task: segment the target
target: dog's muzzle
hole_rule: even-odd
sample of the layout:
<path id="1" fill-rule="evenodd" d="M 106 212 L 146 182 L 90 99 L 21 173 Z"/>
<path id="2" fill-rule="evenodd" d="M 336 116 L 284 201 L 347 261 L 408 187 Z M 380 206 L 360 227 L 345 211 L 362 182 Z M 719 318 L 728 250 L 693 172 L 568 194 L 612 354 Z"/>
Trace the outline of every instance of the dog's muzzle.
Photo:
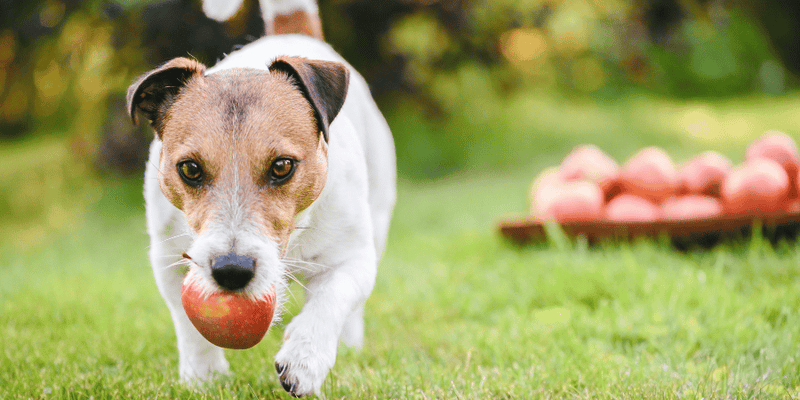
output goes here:
<path id="1" fill-rule="evenodd" d="M 244 288 L 253 279 L 255 272 L 255 260 L 253 257 L 240 255 L 230 252 L 228 254 L 216 257 L 211 264 L 211 274 L 214 279 L 221 288 L 232 291 Z"/>

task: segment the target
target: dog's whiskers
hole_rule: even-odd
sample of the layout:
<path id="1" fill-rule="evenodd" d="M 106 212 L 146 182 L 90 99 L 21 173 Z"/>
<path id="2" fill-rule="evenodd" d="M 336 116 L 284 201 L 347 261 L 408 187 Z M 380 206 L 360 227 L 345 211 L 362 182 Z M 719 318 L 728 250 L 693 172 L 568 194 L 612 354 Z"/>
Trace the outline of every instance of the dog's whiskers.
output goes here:
<path id="1" fill-rule="evenodd" d="M 281 275 L 286 277 L 286 279 L 281 279 L 275 283 L 276 287 L 279 293 L 283 293 L 283 297 L 278 306 L 280 307 L 280 312 L 275 311 L 278 314 L 283 314 L 286 310 L 285 304 L 290 301 L 296 304 L 299 302 L 294 292 L 290 290 L 291 280 L 297 283 L 302 286 L 302 283 L 298 282 L 296 278 L 292 276 L 288 273 L 282 273 Z"/>
<path id="2" fill-rule="evenodd" d="M 189 232 L 186 232 L 179 234 L 165 239 L 159 242 L 158 243 L 158 244 L 162 244 L 179 238 L 187 236 L 191 236 L 193 235 Z M 148 248 L 150 247 L 149 245 Z"/>
<path id="3" fill-rule="evenodd" d="M 164 267 L 163 269 L 169 269 L 181 266 L 188 266 L 190 261 L 183 258 L 175 262 Z"/>
<path id="4" fill-rule="evenodd" d="M 290 289 L 291 282 L 287 280 L 282 283 L 282 288 L 284 293 L 288 293 L 288 296 L 284 298 L 284 303 L 283 301 L 282 307 L 281 314 L 284 314 L 287 310 L 286 304 L 289 303 L 297 305 L 302 304 L 301 300 L 298 297 L 295 292 Z M 307 289 L 293 277 L 290 277 L 290 279 L 297 283 L 307 291 Z"/>
<path id="5" fill-rule="evenodd" d="M 326 271 L 332 269 L 329 266 L 322 264 L 299 259 L 284 258 L 282 261 L 287 265 L 303 271 L 312 272 L 319 270 Z"/>
<path id="6" fill-rule="evenodd" d="M 310 272 L 314 270 L 309 266 L 306 266 L 306 264 L 303 264 L 301 260 L 285 259 L 280 260 L 286 265 L 295 269 L 304 270 L 302 271 Z"/>
<path id="7" fill-rule="evenodd" d="M 288 272 L 287 272 L 283 274 L 285 277 L 293 281 L 302 287 L 303 289 L 308 290 L 308 288 L 296 277 L 292 273 Z M 288 283 L 287 285 L 287 290 L 288 288 Z"/>
<path id="8" fill-rule="evenodd" d="M 173 258 L 184 259 L 183 255 L 181 254 L 162 254 L 160 255 L 154 256 L 154 258 Z"/>

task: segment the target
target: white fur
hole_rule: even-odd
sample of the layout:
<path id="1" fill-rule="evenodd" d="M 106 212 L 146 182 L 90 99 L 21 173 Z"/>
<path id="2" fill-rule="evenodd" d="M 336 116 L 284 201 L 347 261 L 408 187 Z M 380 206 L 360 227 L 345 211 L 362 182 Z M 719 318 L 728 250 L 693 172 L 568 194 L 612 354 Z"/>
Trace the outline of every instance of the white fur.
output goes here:
<path id="1" fill-rule="evenodd" d="M 362 77 L 348 65 L 351 75 L 348 93 L 342 109 L 330 126 L 327 181 L 319 198 L 296 218 L 296 227 L 289 240 L 286 257 L 281 258 L 276 242 L 260 235 L 246 212 L 235 208 L 237 191 L 231 191 L 228 202 L 220 202 L 220 218 L 199 235 L 190 228 L 183 213 L 172 205 L 161 192 L 158 179 L 161 144 L 157 139 L 152 143 L 145 182 L 148 230 L 151 237 L 150 257 L 157 285 L 169 308 L 175 325 L 180 355 L 180 376 L 186 382 L 201 382 L 228 372 L 228 364 L 221 349 L 207 342 L 190 323 L 181 305 L 180 292 L 185 270 L 171 265 L 181 262 L 183 251 L 190 255 L 189 267 L 207 286 L 203 289 L 210 293 L 217 289 L 211 282 L 209 265 L 202 261 L 229 248 L 235 237 L 237 254 L 255 254 L 258 264 L 254 281 L 247 287 L 253 296 L 262 293 L 271 285 L 278 289 L 279 302 L 285 297 L 286 273 L 301 274 L 307 277 L 306 304 L 285 328 L 283 345 L 275 357 L 276 363 L 285 367 L 280 381 L 293 385 L 293 395 L 319 394 L 322 383 L 335 361 L 338 341 L 359 348 L 363 339 L 363 306 L 374 285 L 378 261 L 383 251 L 395 198 L 395 155 L 390 130 L 374 102 Z M 345 61 L 325 43 L 304 35 L 267 36 L 233 53 L 207 72 L 211 74 L 228 68 L 256 68 L 265 70 L 275 57 L 285 55 L 340 62 Z M 307 0 L 277 3 L 306 4 Z"/>

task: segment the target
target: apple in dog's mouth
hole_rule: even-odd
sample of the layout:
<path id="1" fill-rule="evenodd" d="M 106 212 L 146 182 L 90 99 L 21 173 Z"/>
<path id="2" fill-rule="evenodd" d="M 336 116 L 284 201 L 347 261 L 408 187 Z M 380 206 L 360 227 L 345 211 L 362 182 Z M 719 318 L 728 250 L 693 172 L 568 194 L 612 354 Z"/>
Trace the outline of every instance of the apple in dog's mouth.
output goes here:
<path id="1" fill-rule="evenodd" d="M 258 299 L 243 293 L 225 291 L 206 295 L 197 283 L 197 277 L 189 272 L 183 282 L 181 295 L 183 307 L 189 319 L 204 338 L 216 346 L 233 349 L 249 349 L 260 342 L 270 327 L 275 307 L 275 295 L 271 294 Z"/>

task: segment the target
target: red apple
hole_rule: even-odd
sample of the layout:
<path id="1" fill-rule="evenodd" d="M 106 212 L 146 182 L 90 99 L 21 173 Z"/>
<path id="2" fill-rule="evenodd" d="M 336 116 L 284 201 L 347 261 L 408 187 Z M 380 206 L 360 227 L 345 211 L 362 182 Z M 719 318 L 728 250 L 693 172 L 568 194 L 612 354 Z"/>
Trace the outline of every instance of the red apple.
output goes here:
<path id="1" fill-rule="evenodd" d="M 555 188 L 552 202 L 544 212 L 545 218 L 553 218 L 560 222 L 584 221 L 597 220 L 601 218 L 603 214 L 604 199 L 602 190 L 596 183 L 587 181 L 572 181 L 562 183 L 560 186 Z"/>
<path id="2" fill-rule="evenodd" d="M 569 153 L 562 162 L 560 167 L 561 171 L 561 175 L 564 180 L 589 180 L 598 183 L 605 193 L 606 188 L 619 174 L 619 164 L 595 145 L 584 145 L 576 148 Z"/>
<path id="3" fill-rule="evenodd" d="M 722 195 L 725 211 L 738 214 L 745 213 L 756 213 L 772 212 L 780 208 L 787 198 L 789 193 L 789 179 L 785 170 L 774 160 L 763 158 L 754 158 L 733 169 L 723 183 Z"/>
<path id="4" fill-rule="evenodd" d="M 246 349 L 254 346 L 259 343 L 269 328 L 272 320 L 275 306 L 275 297 L 274 293 L 259 299 L 255 299 L 246 294 L 231 292 L 218 292 L 205 296 L 198 284 L 198 278 L 191 270 L 184 280 L 181 294 L 183 307 L 189 319 L 202 336 L 216 346 L 233 349 Z"/>
<path id="5" fill-rule="evenodd" d="M 792 184 L 790 191 L 790 197 L 796 197 L 798 192 L 794 187 L 797 183 L 796 176 L 800 168 L 800 158 L 797 145 L 793 138 L 783 132 L 775 131 L 769 131 L 748 146 L 745 157 L 747 161 L 757 158 L 767 158 L 778 162 L 786 171 Z"/>
<path id="6" fill-rule="evenodd" d="M 699 155 L 679 169 L 678 174 L 679 187 L 681 192 L 693 194 L 703 194 L 713 196 L 719 196 L 722 184 L 725 178 L 732 167 L 732 163 L 729 159 L 717 152 L 713 151 L 707 151 Z"/>
<path id="7" fill-rule="evenodd" d="M 748 146 L 746 153 L 746 160 L 750 160 L 756 158 L 768 158 L 777 162 L 789 172 L 796 172 L 800 163 L 800 158 L 797 145 L 793 138 L 783 132 L 771 131 L 766 133 Z"/>
<path id="8" fill-rule="evenodd" d="M 680 220 L 702 218 L 708 218 L 721 215 L 723 210 L 720 201 L 716 198 L 710 196 L 696 195 L 686 195 L 688 196 L 673 197 L 666 200 L 662 205 L 662 218 L 669 220 Z"/>
<path id="9" fill-rule="evenodd" d="M 797 194 L 800 194 L 800 170 L 798 170 L 797 174 L 793 175 L 789 175 L 790 179 L 791 182 L 792 180 L 791 178 L 795 178 L 793 180 L 793 184 L 790 193 L 791 191 L 790 195 L 795 195 L 791 197 L 797 197 Z"/>
<path id="10" fill-rule="evenodd" d="M 546 211 L 550 206 L 554 200 L 558 192 L 557 188 L 563 183 L 560 171 L 558 167 L 551 167 L 542 171 L 534 180 L 531 186 L 530 193 L 530 202 L 531 214 L 536 217 L 544 219 L 546 216 Z"/>
<path id="11" fill-rule="evenodd" d="M 659 203 L 676 192 L 678 180 L 677 171 L 670 157 L 664 150 L 657 147 L 649 147 L 642 150 L 626 162 L 620 173 L 620 180 L 623 187 L 623 191 L 632 194 L 645 198 L 654 202 Z"/>
<path id="12" fill-rule="evenodd" d="M 606 208 L 606 219 L 613 221 L 628 222 L 650 222 L 658 220 L 660 216 L 660 210 L 658 206 L 647 199 L 631 194 L 625 193 L 611 199 Z"/>
<path id="13" fill-rule="evenodd" d="M 795 214 L 800 213 L 800 200 L 796 199 L 795 199 L 788 202 L 784 205 L 783 209 L 785 212 Z"/>

